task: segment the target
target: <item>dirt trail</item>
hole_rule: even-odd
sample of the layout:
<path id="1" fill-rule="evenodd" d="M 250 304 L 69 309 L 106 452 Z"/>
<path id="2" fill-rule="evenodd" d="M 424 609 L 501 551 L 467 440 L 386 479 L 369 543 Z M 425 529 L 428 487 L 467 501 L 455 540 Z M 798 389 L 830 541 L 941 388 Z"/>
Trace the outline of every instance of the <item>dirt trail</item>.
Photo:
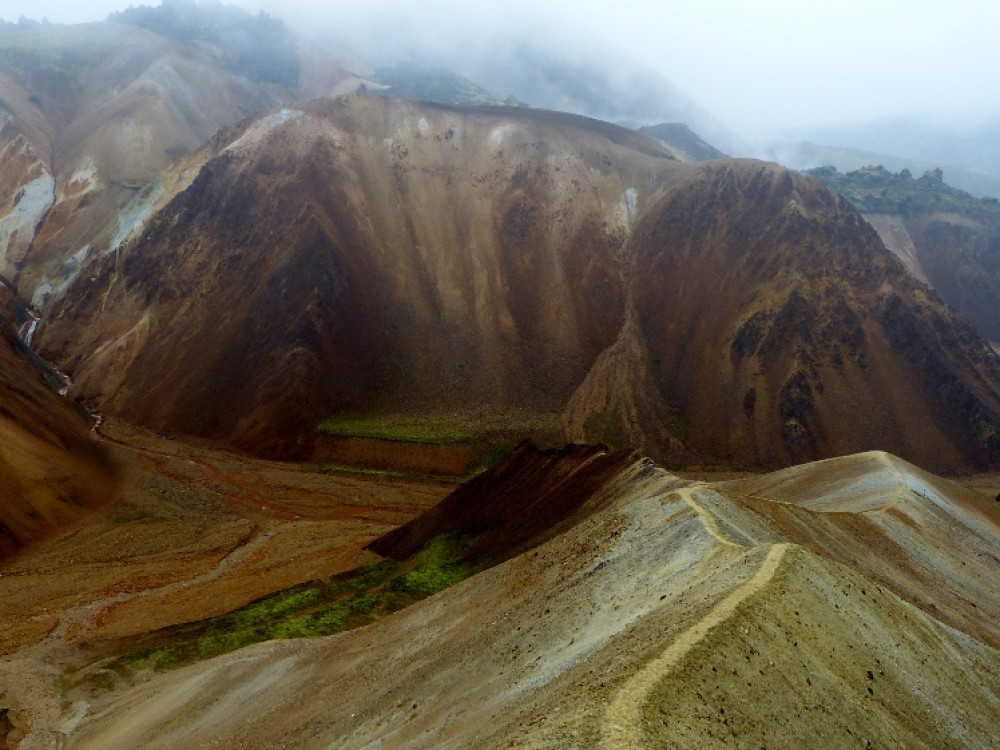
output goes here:
<path id="1" fill-rule="evenodd" d="M 724 545 L 728 546 L 739 547 L 744 546 L 738 544 L 725 536 L 719 527 L 717 519 L 705 508 L 696 501 L 693 493 L 700 487 L 704 486 L 703 482 L 690 487 L 681 489 L 676 493 L 695 511 L 706 530 L 715 540 Z"/>
<path id="2" fill-rule="evenodd" d="M 772 545 L 763 563 L 753 577 L 732 591 L 703 618 L 681 634 L 662 655 L 647 664 L 630 678 L 618 692 L 606 709 L 603 727 L 602 747 L 611 750 L 644 747 L 641 721 L 643 707 L 649 694 L 712 629 L 729 618 L 740 604 L 763 589 L 773 579 L 790 544 L 780 543 Z M 710 532 L 724 544 L 734 544 L 719 537 L 706 525 Z M 698 515 L 704 519 L 708 512 L 700 511 Z M 693 500 L 687 499 L 694 506 Z"/>

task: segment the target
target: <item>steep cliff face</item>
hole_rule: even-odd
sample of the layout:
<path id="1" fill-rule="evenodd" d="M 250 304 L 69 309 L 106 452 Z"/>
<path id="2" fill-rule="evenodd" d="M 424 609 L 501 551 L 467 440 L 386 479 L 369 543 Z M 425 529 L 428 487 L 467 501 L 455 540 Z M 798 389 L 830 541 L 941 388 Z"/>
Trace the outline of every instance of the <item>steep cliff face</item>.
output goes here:
<path id="1" fill-rule="evenodd" d="M 76 378 L 76 394 L 99 407 L 161 430 L 212 437 L 249 450 L 283 456 L 305 455 L 314 424 L 333 413 L 563 414 L 570 438 L 643 448 L 659 458 L 772 466 L 869 448 L 883 448 L 942 471 L 996 463 L 1000 372 L 996 358 L 968 325 L 908 275 L 857 212 L 820 182 L 759 162 L 723 161 L 704 166 L 675 162 L 661 145 L 632 132 L 583 118 L 533 111 L 460 109 L 365 97 L 348 97 L 277 110 L 220 134 L 193 163 L 204 164 L 119 255 L 106 257 L 70 289 L 40 331 L 43 350 Z"/>

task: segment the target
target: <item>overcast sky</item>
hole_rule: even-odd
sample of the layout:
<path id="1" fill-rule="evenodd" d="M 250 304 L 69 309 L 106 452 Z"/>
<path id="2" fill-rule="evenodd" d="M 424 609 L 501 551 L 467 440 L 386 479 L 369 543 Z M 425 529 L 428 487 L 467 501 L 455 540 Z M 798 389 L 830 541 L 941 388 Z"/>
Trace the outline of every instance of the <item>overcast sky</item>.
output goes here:
<path id="1" fill-rule="evenodd" d="M 308 19 L 310 29 L 331 25 L 358 35 L 378 35 L 385 41 L 398 34 L 454 45 L 502 34 L 531 33 L 559 47 L 585 51 L 596 45 L 617 49 L 655 68 L 730 128 L 750 138 L 774 136 L 784 129 L 844 124 L 896 116 L 925 116 L 943 125 L 974 126 L 987 119 L 1000 119 L 1000 4 L 993 0 L 843 0 L 839 2 L 682 0 L 656 2 L 639 0 L 480 0 L 330 0 L 235 0 L 229 4 L 266 11 L 293 24 Z M 66 23 L 98 20 L 129 5 L 125 0 L 0 0 L 0 18 L 15 20 L 20 16 Z"/>

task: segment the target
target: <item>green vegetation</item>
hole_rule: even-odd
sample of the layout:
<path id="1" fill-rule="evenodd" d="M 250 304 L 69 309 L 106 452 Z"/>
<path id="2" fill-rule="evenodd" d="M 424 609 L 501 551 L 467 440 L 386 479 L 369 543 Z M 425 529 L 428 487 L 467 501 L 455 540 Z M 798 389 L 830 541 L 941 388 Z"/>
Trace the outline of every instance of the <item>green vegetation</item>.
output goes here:
<path id="1" fill-rule="evenodd" d="M 90 676 L 90 681 L 108 682 L 109 674 L 147 668 L 167 669 L 225 653 L 266 640 L 322 636 L 364 625 L 450 587 L 478 571 L 460 560 L 476 539 L 444 535 L 431 540 L 405 563 L 389 559 L 324 581 L 312 581 L 265 598 L 226 615 L 164 631 L 157 636 L 158 644 L 124 655 Z"/>
<path id="2" fill-rule="evenodd" d="M 316 429 L 317 434 L 334 437 L 365 437 L 392 441 L 439 445 L 445 445 L 467 442 L 479 437 L 470 425 L 457 418 L 423 416 L 419 417 L 393 416 L 386 417 L 368 416 L 338 415 L 321 422 Z"/>
<path id="3" fill-rule="evenodd" d="M 465 442 L 482 441 L 489 443 L 501 442 L 513 435 L 535 437 L 544 442 L 544 436 L 563 432 L 563 426 L 559 416 L 549 414 L 515 417 L 497 416 L 489 417 L 458 414 L 428 415 L 373 415 L 339 414 L 326 419 L 316 427 L 316 434 L 334 437 L 365 437 L 383 440 L 434 445 L 452 445 Z"/>
<path id="4" fill-rule="evenodd" d="M 551 414 L 523 415 L 512 417 L 502 415 L 478 416 L 459 414 L 431 415 L 375 415 L 339 414 L 324 420 L 314 429 L 317 435 L 335 438 L 367 438 L 395 442 L 434 446 L 468 446 L 471 450 L 472 462 L 463 476 L 468 479 L 491 467 L 507 456 L 523 441 L 529 439 L 542 446 L 564 444 L 564 428 L 560 416 Z M 411 477 L 413 473 L 393 470 L 389 467 L 377 469 L 368 467 L 327 464 L 320 467 L 323 471 L 343 471 L 391 477 Z"/>
<path id="5" fill-rule="evenodd" d="M 835 167 L 826 166 L 808 170 L 807 174 L 819 178 L 835 189 L 862 213 L 911 214 L 938 211 L 947 211 L 973 215 L 986 211 L 1000 218 L 1000 207 L 994 199 L 980 199 L 943 183 L 941 169 L 927 171 L 923 176 L 915 179 L 906 168 L 896 175 L 880 165 L 867 167 L 842 174 Z"/>
<path id="6" fill-rule="evenodd" d="M 674 416 L 671 421 L 671 427 L 673 431 L 680 440 L 685 442 L 690 439 L 691 432 L 688 424 L 681 416 Z"/>

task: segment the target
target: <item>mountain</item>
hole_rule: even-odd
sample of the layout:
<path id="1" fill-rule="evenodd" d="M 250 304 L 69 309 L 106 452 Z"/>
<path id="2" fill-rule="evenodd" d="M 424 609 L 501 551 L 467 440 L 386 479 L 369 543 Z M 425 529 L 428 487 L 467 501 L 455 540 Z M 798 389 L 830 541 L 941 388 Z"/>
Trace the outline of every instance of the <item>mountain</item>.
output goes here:
<path id="1" fill-rule="evenodd" d="M 624 308 L 618 254 L 633 207 L 630 191 L 650 190 L 671 158 L 664 146 L 631 131 L 575 116 L 528 110 L 455 109 L 373 97 L 349 97 L 278 110 L 222 134 L 184 169 L 188 186 L 156 213 L 117 258 L 111 254 L 66 293 L 43 326 L 45 353 L 70 368 L 79 395 L 112 412 L 127 413 L 157 429 L 204 434 L 252 450 L 303 456 L 317 421 L 344 411 L 557 414 L 596 354 L 613 341 Z"/>
<path id="2" fill-rule="evenodd" d="M 725 127 L 693 99 L 658 72 L 624 58 L 619 52 L 589 46 L 584 55 L 571 51 L 554 52 L 550 47 L 526 40 L 490 45 L 485 55 L 482 50 L 470 50 L 459 59 L 449 61 L 452 67 L 491 90 L 511 95 L 533 107 L 569 112 L 606 120 L 629 127 L 640 127 L 666 122 L 683 123 L 710 141 L 732 153 L 743 154 L 746 149 L 740 138 Z"/>
<path id="3" fill-rule="evenodd" d="M 13 25 L 0 34 L 0 271 L 22 297 L 43 311 L 90 259 L 110 249 L 116 236 L 136 220 L 125 207 L 145 190 L 160 191 L 160 174 L 179 158 L 196 150 L 220 128 L 303 93 L 318 95 L 354 89 L 360 82 L 304 44 L 296 45 L 280 23 L 219 6 L 226 25 L 210 14 L 210 5 L 176 0 L 154 9 L 143 6 L 115 15 L 117 21 L 82 25 Z M 271 46 L 261 43 L 264 33 L 278 40 Z"/>
<path id="4" fill-rule="evenodd" d="M 422 66 L 412 63 L 399 63 L 393 67 L 380 69 L 375 72 L 375 78 L 387 87 L 381 93 L 389 96 L 418 99 L 423 101 L 466 106 L 525 106 L 512 96 L 502 97 L 492 92 L 447 68 Z"/>
<path id="5" fill-rule="evenodd" d="M 841 192 L 875 227 L 884 243 L 900 257 L 914 275 L 932 286 L 948 304 L 969 316 L 982 334 L 994 342 L 1000 340 L 1000 325 L 995 314 L 1000 307 L 1000 204 L 994 199 L 978 199 L 944 183 L 941 170 L 930 170 L 917 179 L 905 170 L 895 175 L 883 167 L 868 167 L 843 174 L 832 168 L 819 168 L 810 172 Z"/>
<path id="6" fill-rule="evenodd" d="M 39 332 L 40 351 L 74 377 L 74 394 L 91 405 L 161 431 L 207 437 L 253 452 L 286 457 L 309 455 L 314 426 L 331 415 L 461 415 L 469 422 L 500 416 L 516 427 L 526 413 L 563 419 L 569 438 L 636 447 L 667 461 L 773 466 L 878 447 L 939 470 L 958 471 L 997 463 L 1000 363 L 971 327 L 911 278 L 854 209 L 819 182 L 757 161 L 718 161 L 705 166 L 676 162 L 661 144 L 638 133 L 584 118 L 536 110 L 444 107 L 355 95 L 279 109 L 221 133 L 164 181 L 174 186 L 131 240 L 87 269 L 56 303 Z"/>
<path id="7" fill-rule="evenodd" d="M 992 292 L 995 202 L 947 188 L 940 171 L 799 174 L 773 163 L 723 157 L 710 119 L 662 79 L 592 53 L 580 64 L 528 49 L 528 67 L 508 68 L 504 51 L 483 50 L 461 70 L 396 68 L 400 92 L 449 99 L 445 105 L 379 95 L 373 69 L 356 76 L 274 20 L 208 1 L 171 0 L 82 27 L 0 26 L 0 748 L 521 747 L 994 747 L 1000 704 L 1000 474 L 968 474 L 1000 467 L 1000 358 L 968 317 L 941 298 L 965 298 L 983 331 L 998 300 Z M 497 91 L 534 107 L 483 106 Z M 644 134 L 585 114 L 633 123 L 662 122 Z M 470 73 L 487 56 L 496 76 Z"/>
<path id="8" fill-rule="evenodd" d="M 537 522 L 546 517 L 546 500 L 559 507 L 575 467 L 590 476 L 577 485 L 582 518 L 561 533 L 400 612 L 330 637 L 273 641 L 175 669 L 111 673 L 103 684 L 87 663 L 60 688 L 42 668 L 49 651 L 27 651 L 8 657 L 10 674 L 32 676 L 6 699 L 33 742 L 55 729 L 66 748 L 149 747 L 371 746 L 464 748 L 730 746 L 990 747 L 995 739 L 1000 637 L 1000 600 L 996 592 L 1000 516 L 993 502 L 883 452 L 838 458 L 735 481 L 706 483 L 680 479 L 645 461 L 621 461 L 597 454 L 525 455 L 480 480 L 484 506 L 515 509 L 519 482 L 529 495 L 539 473 L 555 470 L 562 475 L 522 519 Z M 459 520 L 448 498 L 436 518 Z"/>
<path id="9" fill-rule="evenodd" d="M 715 161 L 653 203 L 636 224 L 629 243 L 638 270 L 630 290 L 638 325 L 624 327 L 619 344 L 630 353 L 596 365 L 593 372 L 607 382 L 605 403 L 627 405 L 617 411 L 623 425 L 630 410 L 653 428 L 664 421 L 637 401 L 632 411 L 628 400 L 647 386 L 630 387 L 626 366 L 638 370 L 647 355 L 654 381 L 690 452 L 746 465 L 779 464 L 863 450 L 889 440 L 894 451 L 941 468 L 970 449 L 967 431 L 946 428 L 928 440 L 928 424 L 944 425 L 942 415 L 930 412 L 947 402 L 947 411 L 966 403 L 982 449 L 991 453 L 992 417 L 978 420 L 994 408 L 977 405 L 993 403 L 996 372 L 996 360 L 966 319 L 959 318 L 911 277 L 883 248 L 875 233 L 847 203 L 821 185 L 769 164 Z M 905 392 L 923 394 L 905 408 L 897 399 Z M 969 374 L 965 386 L 955 379 L 956 366 Z M 582 415 L 574 414 L 569 424 L 587 427 Z M 603 413 L 589 395 L 590 413 Z"/>

